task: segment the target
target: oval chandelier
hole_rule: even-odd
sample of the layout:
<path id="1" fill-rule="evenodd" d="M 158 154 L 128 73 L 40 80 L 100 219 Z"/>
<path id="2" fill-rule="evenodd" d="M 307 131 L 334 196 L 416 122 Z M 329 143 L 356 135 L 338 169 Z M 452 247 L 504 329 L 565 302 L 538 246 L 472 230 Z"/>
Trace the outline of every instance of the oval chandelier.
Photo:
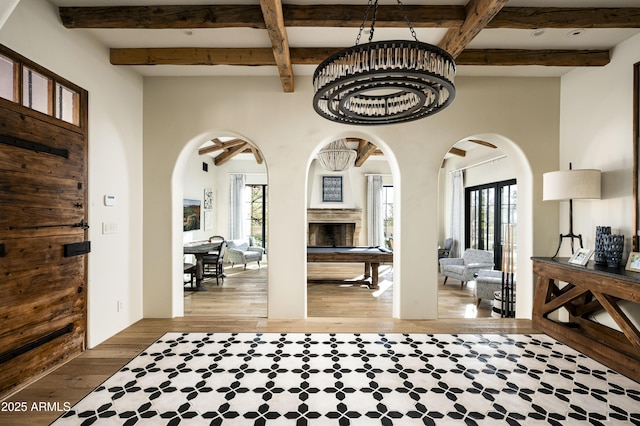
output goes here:
<path id="1" fill-rule="evenodd" d="M 315 111 L 329 120 L 348 124 L 363 125 L 391 124 L 416 120 L 432 115 L 448 106 L 455 97 L 454 79 L 456 70 L 455 61 L 449 53 L 439 47 L 418 41 L 414 30 L 406 15 L 401 2 L 396 1 L 415 40 L 397 40 L 372 42 L 379 0 L 370 0 L 355 45 L 328 57 L 316 69 L 313 76 L 315 93 L 313 101 Z M 372 5 L 373 14 L 368 44 L 357 45 Z"/>

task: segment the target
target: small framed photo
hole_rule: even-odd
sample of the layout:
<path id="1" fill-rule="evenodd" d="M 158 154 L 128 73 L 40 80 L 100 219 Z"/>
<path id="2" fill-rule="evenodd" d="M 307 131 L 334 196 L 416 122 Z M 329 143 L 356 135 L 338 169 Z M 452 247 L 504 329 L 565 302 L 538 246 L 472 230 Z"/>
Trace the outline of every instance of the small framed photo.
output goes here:
<path id="1" fill-rule="evenodd" d="M 588 249 L 584 248 L 579 248 L 575 253 L 569 260 L 569 263 L 585 266 L 583 265 L 586 265 L 593 253 L 593 250 Z"/>
<path id="2" fill-rule="evenodd" d="M 640 272 L 640 252 L 631 252 L 628 259 L 626 266 L 626 270 L 637 272 Z"/>
<path id="3" fill-rule="evenodd" d="M 342 181 L 342 176 L 323 176 L 322 181 L 322 202 L 343 202 Z"/>

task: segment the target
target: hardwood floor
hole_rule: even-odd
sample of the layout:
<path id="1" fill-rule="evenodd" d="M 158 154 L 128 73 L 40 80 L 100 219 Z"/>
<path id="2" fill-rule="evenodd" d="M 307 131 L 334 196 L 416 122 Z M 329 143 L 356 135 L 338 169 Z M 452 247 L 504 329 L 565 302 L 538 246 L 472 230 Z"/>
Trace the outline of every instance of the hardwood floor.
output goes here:
<path id="1" fill-rule="evenodd" d="M 388 332 L 457 333 L 537 333 L 529 320 L 489 318 L 489 303 L 483 302 L 476 318 L 464 317 L 473 314 L 475 303 L 471 287 L 460 290 L 459 284 L 439 285 L 440 320 L 399 320 L 391 318 L 391 302 L 394 289 L 381 279 L 381 291 L 374 298 L 372 291 L 364 288 L 324 284 L 313 284 L 308 286 L 308 304 L 309 318 L 304 320 L 275 320 L 266 318 L 266 266 L 259 269 L 253 264 L 246 271 L 240 266 L 226 269 L 227 277 L 223 285 L 216 286 L 215 279 L 207 281 L 208 292 L 185 292 L 185 317 L 170 319 L 143 319 L 94 348 L 86 351 L 76 358 L 6 399 L 11 402 L 26 402 L 26 412 L 0 411 L 0 424 L 23 425 L 47 425 L 62 414 L 65 404 L 73 405 L 165 333 L 170 331 L 193 332 L 235 331 L 240 332 Z M 360 268 L 327 269 L 327 264 L 320 266 L 309 265 L 309 277 L 330 273 L 341 279 L 361 273 Z"/>
<path id="2" fill-rule="evenodd" d="M 341 281 L 362 279 L 363 266 L 355 264 L 309 263 L 308 268 L 308 279 L 314 282 L 307 285 L 308 317 L 353 317 L 386 318 L 392 317 L 393 290 L 393 277 L 391 265 L 380 265 L 380 290 L 374 291 L 356 284 L 316 283 L 319 278 Z M 219 316 L 242 317 L 246 316 L 267 317 L 266 266 L 259 267 L 254 263 L 248 265 L 246 271 L 242 265 L 224 269 L 227 275 L 224 285 L 216 286 L 215 279 L 206 280 L 208 292 L 185 292 L 185 316 Z M 451 282 L 445 286 L 441 276 L 438 284 L 439 318 L 487 318 L 491 316 L 491 303 L 483 300 L 477 310 L 474 292 L 474 282 L 469 283 L 461 290 L 458 282 Z"/>

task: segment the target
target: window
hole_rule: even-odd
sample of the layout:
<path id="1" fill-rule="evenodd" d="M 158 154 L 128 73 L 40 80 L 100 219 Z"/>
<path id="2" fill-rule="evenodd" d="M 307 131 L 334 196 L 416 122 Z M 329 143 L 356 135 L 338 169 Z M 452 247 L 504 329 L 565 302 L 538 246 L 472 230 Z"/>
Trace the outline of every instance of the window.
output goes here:
<path id="1" fill-rule="evenodd" d="M 27 67 L 23 67 L 23 87 L 22 102 L 24 106 L 46 114 L 51 115 L 52 109 L 50 92 L 50 88 L 52 83 L 51 79 L 44 76 Z"/>
<path id="2" fill-rule="evenodd" d="M 79 124 L 79 110 L 78 106 L 79 102 L 79 94 L 76 92 L 61 84 L 56 83 L 55 99 L 56 113 L 56 118 L 77 125 Z"/>
<path id="3" fill-rule="evenodd" d="M 394 187 L 392 186 L 383 186 L 382 191 L 382 202 L 383 224 L 383 228 L 384 236 L 387 247 L 392 250 L 393 248 L 393 237 L 394 215 L 394 197 L 393 199 Z"/>
<path id="4" fill-rule="evenodd" d="M 51 72 L 43 68 L 3 46 L 0 44 L 0 98 L 21 104 L 25 107 L 80 127 L 80 93 L 84 91 Z"/>
<path id="5" fill-rule="evenodd" d="M 15 90 L 16 82 L 16 72 L 17 64 L 12 60 L 6 56 L 0 55 L 0 97 L 15 102 L 17 101 L 17 94 Z"/>
<path id="6" fill-rule="evenodd" d="M 244 229 L 249 229 L 251 239 L 254 245 L 260 247 L 267 248 L 267 185 L 246 185 L 245 197 L 247 217 L 247 225 Z"/>
<path id="7" fill-rule="evenodd" d="M 510 180 L 473 187 L 466 188 L 466 247 L 494 252 L 494 262 L 498 270 L 502 264 L 502 225 L 509 224 L 516 225 L 517 189 L 516 180 Z M 514 225 L 514 242 L 516 239 L 515 234 L 517 229 Z"/>

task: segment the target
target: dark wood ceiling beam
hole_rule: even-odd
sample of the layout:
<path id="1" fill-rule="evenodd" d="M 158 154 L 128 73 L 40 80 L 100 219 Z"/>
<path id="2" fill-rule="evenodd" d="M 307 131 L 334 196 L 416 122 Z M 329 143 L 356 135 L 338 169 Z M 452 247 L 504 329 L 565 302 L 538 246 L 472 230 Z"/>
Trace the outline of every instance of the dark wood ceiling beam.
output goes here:
<path id="1" fill-rule="evenodd" d="M 59 7 L 59 15 L 65 28 L 122 28 L 155 29 L 176 28 L 181 29 L 246 27 L 262 29 L 266 28 L 259 5 L 206 5 L 184 6 L 121 6 L 99 7 Z M 640 8 L 572 8 L 550 7 L 504 7 L 485 27 L 492 28 L 533 29 L 542 28 L 640 28 Z M 360 5 L 283 5 L 285 26 L 330 27 L 360 27 L 366 6 Z M 411 18 L 412 25 L 417 28 L 456 28 L 462 25 L 466 17 L 465 6 L 441 6 L 433 5 L 415 6 L 405 5 L 404 9 Z M 392 27 L 406 27 L 405 22 L 396 6 L 384 5 L 380 7 L 376 23 L 379 28 Z"/>
<path id="2" fill-rule="evenodd" d="M 475 37 L 496 15 L 506 4 L 509 0 L 470 0 L 466 7 L 466 17 L 464 22 L 461 26 L 450 28 L 438 46 L 449 52 L 455 59 Z"/>
<path id="3" fill-rule="evenodd" d="M 214 159 L 214 165 L 219 166 L 225 163 L 230 160 L 237 155 L 245 151 L 249 143 L 245 142 L 241 144 L 230 148 L 225 150 L 225 151 L 218 155 Z"/>
<path id="4" fill-rule="evenodd" d="M 360 140 L 357 150 L 357 154 L 356 159 L 354 163 L 356 167 L 361 167 L 367 160 L 377 148 L 374 144 L 365 140 Z"/>
<path id="5" fill-rule="evenodd" d="M 640 28 L 640 8 L 572 8 L 550 7 L 504 7 L 486 26 L 486 28 L 534 29 L 545 28 L 573 29 L 578 28 Z"/>
<path id="6" fill-rule="evenodd" d="M 178 29 L 246 27 L 264 29 L 265 25 L 261 9 L 258 5 L 220 5 L 210 6 L 204 5 L 198 6 L 184 5 L 180 6 L 164 5 L 162 6 L 118 6 L 96 7 L 59 7 L 59 14 L 63 25 L 67 28 L 92 28 L 167 29 L 171 28 Z"/>
<path id="7" fill-rule="evenodd" d="M 116 65 L 225 65 L 270 66 L 277 65 L 270 48 L 117 48 L 110 51 L 111 64 Z M 457 65 L 502 66 L 528 65 L 581 67 L 586 66 L 603 66 L 610 62 L 610 54 L 608 50 L 533 50 L 511 49 L 470 49 L 462 52 L 456 60 Z M 302 65 L 318 65 L 331 54 L 341 50 L 341 48 L 290 48 L 291 64 Z"/>
<path id="8" fill-rule="evenodd" d="M 466 156 L 466 151 L 458 148 L 452 147 L 451 149 L 450 147 L 449 153 L 450 153 L 457 156 L 464 157 Z"/>
<path id="9" fill-rule="evenodd" d="M 272 45 L 274 58 L 276 62 L 284 92 L 290 93 L 294 91 L 294 79 L 292 66 L 286 29 L 283 17 L 282 4 L 281 0 L 260 0 L 260 3 L 266 26 Z"/>
<path id="10" fill-rule="evenodd" d="M 497 149 L 497 146 L 489 142 L 481 140 L 475 139 L 470 139 L 467 141 L 474 143 L 487 147 L 494 149 Z"/>
<path id="11" fill-rule="evenodd" d="M 217 151 L 231 148 L 235 146 L 246 144 L 246 141 L 239 139 L 233 139 L 225 142 L 221 142 L 218 138 L 212 140 L 213 144 L 200 149 L 198 150 L 199 155 L 203 155 L 211 153 Z"/>
<path id="12" fill-rule="evenodd" d="M 359 28 L 362 23 L 367 7 L 363 5 L 344 5 L 325 4 L 321 5 L 284 5 L 284 17 L 286 26 L 319 27 L 346 27 Z M 445 28 L 462 25 L 466 15 L 464 6 L 412 5 L 404 5 L 403 7 L 413 26 L 417 28 Z M 407 28 L 407 24 L 401 10 L 395 5 L 379 5 L 376 19 L 376 27 L 383 28 Z M 369 23 L 371 17 L 371 13 L 369 13 Z"/>
<path id="13" fill-rule="evenodd" d="M 486 66 L 529 66 L 533 65 L 546 66 L 557 66 L 578 67 L 601 66 L 607 65 L 610 61 L 610 54 L 609 50 L 547 50 L 501 49 L 469 49 L 462 52 L 456 59 L 456 64 L 459 66 L 467 65 Z"/>
<path id="14" fill-rule="evenodd" d="M 249 150 L 253 155 L 258 165 L 263 163 L 263 158 L 260 152 L 255 146 L 251 145 L 249 145 Z"/>
<path id="15" fill-rule="evenodd" d="M 229 65 L 235 65 L 254 66 L 267 65 L 271 66 L 276 64 L 272 49 L 265 48 L 143 48 L 111 48 L 110 53 L 110 62 L 114 65 L 218 65 L 222 64 Z"/>

